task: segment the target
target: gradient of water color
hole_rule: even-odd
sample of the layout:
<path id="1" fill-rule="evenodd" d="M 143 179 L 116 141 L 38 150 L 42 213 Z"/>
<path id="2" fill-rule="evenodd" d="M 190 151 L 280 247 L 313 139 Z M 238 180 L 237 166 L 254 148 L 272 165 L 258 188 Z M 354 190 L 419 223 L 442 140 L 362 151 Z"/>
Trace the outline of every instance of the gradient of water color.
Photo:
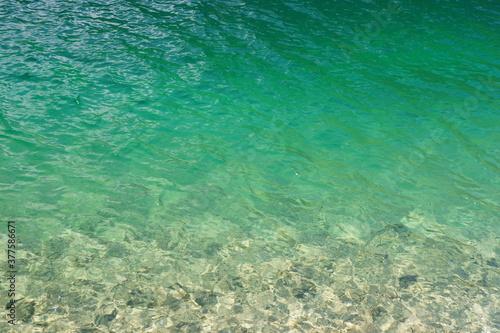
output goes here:
<path id="1" fill-rule="evenodd" d="M 43 292 L 31 294 L 30 285 L 76 288 L 72 281 L 88 280 L 64 271 L 64 265 L 99 270 L 99 265 L 140 272 L 144 262 L 169 264 L 169 287 L 183 278 L 190 282 L 182 288 L 196 304 L 198 288 L 216 293 L 219 301 L 239 287 L 225 289 L 217 283 L 234 273 L 225 272 L 206 285 L 194 278 L 231 257 L 236 265 L 252 264 L 264 275 L 262 265 L 301 261 L 289 251 L 314 247 L 323 254 L 314 257 L 306 251 L 305 260 L 326 257 L 337 265 L 375 244 L 386 264 L 386 283 L 401 287 L 439 285 L 437 275 L 450 270 L 449 288 L 479 288 L 484 295 L 480 320 L 443 309 L 439 320 L 419 314 L 412 329 L 421 331 L 456 329 L 500 330 L 498 294 L 499 216 L 499 81 L 498 4 L 493 1 L 209 1 L 5 1 L 0 10 L 0 155 L 0 217 L 18 221 L 25 269 L 23 296 L 38 303 L 23 325 L 56 325 L 44 314 L 59 301 L 41 301 Z M 324 325 L 309 318 L 310 327 L 287 320 L 275 325 L 262 323 L 247 329 L 274 331 L 348 329 L 350 323 L 359 329 L 405 331 L 410 317 L 377 322 L 372 309 L 386 305 L 361 302 L 359 319 L 324 315 Z M 113 302 L 115 310 L 88 321 L 70 318 L 76 303 L 67 303 L 59 331 L 73 326 L 96 329 L 136 329 L 130 316 L 120 315 L 126 309 L 148 307 L 139 301 Z M 428 258 L 446 258 L 450 249 L 463 258 L 452 265 L 447 259 L 425 274 L 427 262 L 405 256 L 405 249 L 413 247 L 420 249 L 440 249 Z M 328 308 L 319 290 L 327 285 L 311 272 L 299 271 L 299 276 L 314 284 L 313 302 L 298 292 L 287 295 L 305 307 L 313 303 Z M 448 298 L 443 304 L 463 301 L 463 309 L 473 308 L 478 299 L 458 300 L 441 289 L 428 289 L 435 299 Z M 128 280 L 144 286 L 144 281 L 101 276 L 104 296 Z M 179 318 L 166 324 L 148 323 L 150 329 L 189 331 Z M 221 320 L 232 315 L 216 313 L 217 324 L 193 326 L 192 331 L 225 330 Z M 41 268 L 30 263 L 36 258 L 64 276 L 36 274 Z M 249 245 L 246 257 L 235 259 L 228 254 Z M 149 260 L 136 253 L 140 244 L 149 244 Z M 344 256 L 332 252 L 330 246 L 350 248 Z M 334 290 L 350 299 L 347 285 Z M 373 267 L 376 256 L 362 262 L 366 269 Z M 241 317 L 231 331 L 244 331 Z M 191 255 L 196 265 L 185 266 Z M 370 294 L 366 285 L 355 287 Z M 84 248 L 94 241 L 100 246 Z M 267 246 L 274 251 L 260 253 Z"/>

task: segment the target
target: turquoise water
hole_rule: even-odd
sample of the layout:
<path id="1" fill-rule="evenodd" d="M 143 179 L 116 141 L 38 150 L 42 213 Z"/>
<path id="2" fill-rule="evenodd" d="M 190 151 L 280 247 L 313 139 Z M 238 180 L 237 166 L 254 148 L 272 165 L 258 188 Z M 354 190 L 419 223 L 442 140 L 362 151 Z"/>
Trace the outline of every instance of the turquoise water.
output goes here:
<path id="1" fill-rule="evenodd" d="M 500 7 L 495 1 L 224 1 L 60 1 L 5 1 L 0 9 L 0 154 L 0 213 L 3 220 L 18 220 L 20 309 L 18 330 L 44 329 L 48 332 L 77 331 L 232 332 L 423 331 L 500 331 L 499 267 L 499 96 L 498 22 Z"/>

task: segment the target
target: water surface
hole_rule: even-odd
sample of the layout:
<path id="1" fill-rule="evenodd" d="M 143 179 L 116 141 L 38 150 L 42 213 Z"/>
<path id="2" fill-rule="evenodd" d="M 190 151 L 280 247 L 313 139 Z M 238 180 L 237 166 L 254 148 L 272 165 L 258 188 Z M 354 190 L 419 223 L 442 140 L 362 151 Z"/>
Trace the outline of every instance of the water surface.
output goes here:
<path id="1" fill-rule="evenodd" d="M 43 327 L 50 332 L 98 329 L 102 331 L 206 332 L 399 331 L 500 331 L 499 315 L 499 114 L 498 5 L 493 1 L 361 1 L 72 1 L 63 3 L 7 0 L 0 10 L 0 117 L 0 210 L 2 218 L 19 221 L 20 306 L 19 331 Z"/>

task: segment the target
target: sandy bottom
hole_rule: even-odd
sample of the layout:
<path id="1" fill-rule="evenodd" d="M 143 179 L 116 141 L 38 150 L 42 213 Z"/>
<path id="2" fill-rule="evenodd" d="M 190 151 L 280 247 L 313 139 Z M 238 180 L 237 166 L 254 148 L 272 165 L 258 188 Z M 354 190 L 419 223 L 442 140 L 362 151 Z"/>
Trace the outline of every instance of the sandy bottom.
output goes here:
<path id="1" fill-rule="evenodd" d="M 224 232 L 225 222 L 210 216 L 204 216 L 213 229 L 188 230 L 182 223 L 168 228 L 153 225 L 147 230 L 137 230 L 127 225 L 113 224 L 98 236 L 70 231 L 38 244 L 25 244 L 17 259 L 19 268 L 18 281 L 17 324 L 14 328 L 3 321 L 0 325 L 1 332 L 221 332 L 500 332 L 500 263 L 496 260 L 500 250 L 498 235 L 490 235 L 476 242 L 450 238 L 415 213 L 411 213 L 401 221 L 369 232 L 363 241 L 346 231 L 342 235 L 326 229 L 313 233 L 300 233 L 282 229 L 256 237 L 243 232 Z M 2 296 L 6 294 L 6 284 L 2 284 Z"/>

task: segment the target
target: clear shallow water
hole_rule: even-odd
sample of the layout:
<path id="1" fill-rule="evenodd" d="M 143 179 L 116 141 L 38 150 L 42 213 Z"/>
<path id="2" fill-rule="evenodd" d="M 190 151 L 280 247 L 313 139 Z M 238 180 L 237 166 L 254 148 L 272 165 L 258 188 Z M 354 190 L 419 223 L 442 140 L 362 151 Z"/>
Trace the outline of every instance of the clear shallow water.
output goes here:
<path id="1" fill-rule="evenodd" d="M 412 330 L 499 330 L 498 315 L 499 116 L 498 5 L 493 2 L 335 2 L 299 1 L 131 2 L 113 1 L 52 3 L 7 1 L 1 8 L 0 146 L 2 155 L 0 209 L 3 218 L 18 220 L 24 270 L 23 296 L 36 310 L 21 325 L 44 326 L 55 331 L 79 328 L 217 331 L 230 328 L 234 331 L 339 329 Z M 397 296 L 374 300 L 372 285 L 393 288 Z M 254 274 L 259 283 L 221 285 L 221 281 Z M 278 309 L 274 302 L 291 304 L 286 314 L 259 312 L 263 304 Z M 69 301 L 70 296 L 54 297 L 49 286 L 90 297 Z M 174 305 L 161 301 L 163 289 L 169 298 L 191 300 Z M 135 289 L 147 294 L 151 302 L 134 301 Z M 89 285 L 103 285 L 97 292 L 84 289 Z M 403 296 L 407 293 L 421 296 L 412 301 Z M 412 314 L 395 314 L 400 306 Z M 106 267 L 114 267 L 115 275 L 108 275 Z M 56 305 L 66 312 L 49 311 Z M 269 265 L 281 271 L 270 274 Z M 248 309 L 238 314 L 237 305 Z M 158 322 L 163 315 L 171 321 Z M 469 288 L 481 290 L 470 295 Z"/>

